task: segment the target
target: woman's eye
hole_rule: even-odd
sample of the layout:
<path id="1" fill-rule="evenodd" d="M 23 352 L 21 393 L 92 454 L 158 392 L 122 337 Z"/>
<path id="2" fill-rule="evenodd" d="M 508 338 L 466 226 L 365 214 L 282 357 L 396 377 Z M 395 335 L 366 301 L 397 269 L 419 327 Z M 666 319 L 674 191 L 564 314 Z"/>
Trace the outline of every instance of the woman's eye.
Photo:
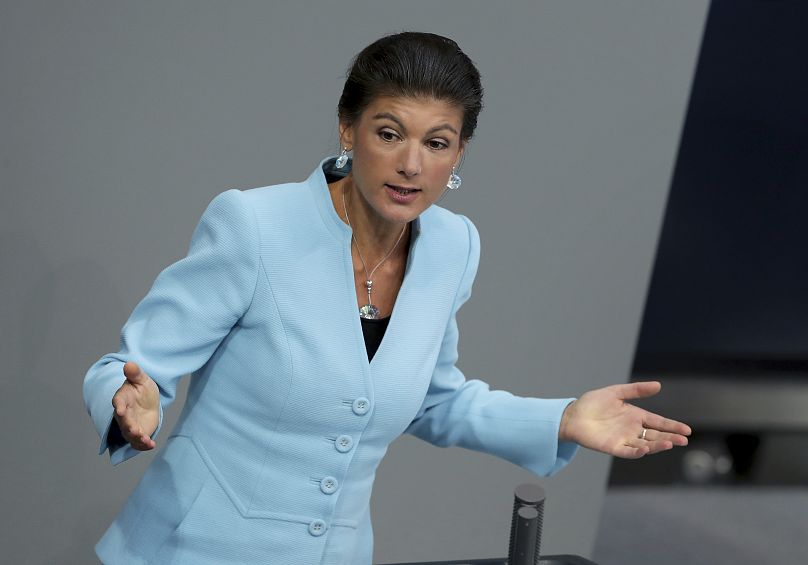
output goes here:
<path id="1" fill-rule="evenodd" d="M 435 149 L 437 150 L 444 149 L 448 147 L 448 145 L 443 142 L 436 140 L 430 140 L 428 143 L 431 149 Z"/>
<path id="2" fill-rule="evenodd" d="M 379 136 L 385 141 L 391 141 L 395 140 L 397 136 L 392 132 L 387 130 L 383 130 L 379 132 Z"/>

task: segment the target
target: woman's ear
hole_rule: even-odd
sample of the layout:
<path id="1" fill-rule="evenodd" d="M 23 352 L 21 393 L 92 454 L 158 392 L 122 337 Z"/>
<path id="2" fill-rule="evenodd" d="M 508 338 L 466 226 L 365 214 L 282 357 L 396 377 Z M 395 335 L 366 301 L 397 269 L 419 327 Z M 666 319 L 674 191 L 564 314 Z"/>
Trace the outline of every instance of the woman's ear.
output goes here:
<path id="1" fill-rule="evenodd" d="M 353 128 L 346 122 L 339 122 L 339 138 L 341 147 L 347 147 L 349 150 L 353 148 Z"/>
<path id="2" fill-rule="evenodd" d="M 460 165 L 462 161 L 463 156 L 466 146 L 466 142 L 465 140 L 461 140 L 460 144 L 460 148 L 454 163 L 454 168 L 459 168 Z"/>

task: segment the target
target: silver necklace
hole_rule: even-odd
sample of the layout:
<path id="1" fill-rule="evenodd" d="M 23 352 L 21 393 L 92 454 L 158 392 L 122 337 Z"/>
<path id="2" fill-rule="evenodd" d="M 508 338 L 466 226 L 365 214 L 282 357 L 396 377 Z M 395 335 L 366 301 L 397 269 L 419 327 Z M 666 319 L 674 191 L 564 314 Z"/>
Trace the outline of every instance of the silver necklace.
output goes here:
<path id="1" fill-rule="evenodd" d="M 356 246 L 359 257 L 366 275 L 366 279 L 365 283 L 368 297 L 367 304 L 359 308 L 359 313 L 361 318 L 370 319 L 380 319 L 380 311 L 372 302 L 371 296 L 372 292 L 373 282 L 372 278 L 374 273 L 380 265 L 384 263 L 396 248 L 401 240 L 407 228 L 406 223 L 395 244 L 390 250 L 377 264 L 369 273 L 362 255 L 358 242 L 352 232 L 352 241 Z M 342 192 L 342 201 L 348 226 L 351 227 L 345 197 L 345 189 Z"/>

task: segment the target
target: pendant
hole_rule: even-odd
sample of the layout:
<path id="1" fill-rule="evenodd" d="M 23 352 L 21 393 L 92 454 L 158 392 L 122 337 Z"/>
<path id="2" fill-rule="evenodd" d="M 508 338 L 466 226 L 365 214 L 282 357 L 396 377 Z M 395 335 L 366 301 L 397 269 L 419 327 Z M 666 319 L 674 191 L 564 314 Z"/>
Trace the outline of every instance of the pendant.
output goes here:
<path id="1" fill-rule="evenodd" d="M 374 305 L 370 304 L 366 304 L 359 309 L 360 317 L 366 319 L 379 319 L 380 315 L 379 309 Z"/>
<path id="2" fill-rule="evenodd" d="M 365 281 L 368 297 L 368 303 L 359 309 L 360 317 L 366 319 L 380 319 L 380 310 L 376 306 L 372 304 L 371 293 L 372 293 L 373 281 L 369 279 Z"/>

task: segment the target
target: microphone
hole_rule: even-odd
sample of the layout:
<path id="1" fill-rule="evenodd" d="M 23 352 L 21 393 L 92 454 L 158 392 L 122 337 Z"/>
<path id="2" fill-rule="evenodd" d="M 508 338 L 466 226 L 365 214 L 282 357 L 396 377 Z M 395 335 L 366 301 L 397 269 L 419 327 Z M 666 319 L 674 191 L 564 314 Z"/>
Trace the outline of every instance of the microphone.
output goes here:
<path id="1" fill-rule="evenodd" d="M 539 565 L 544 503 L 546 496 L 543 488 L 535 484 L 521 484 L 514 490 L 514 501 L 509 550 L 508 565 Z"/>

